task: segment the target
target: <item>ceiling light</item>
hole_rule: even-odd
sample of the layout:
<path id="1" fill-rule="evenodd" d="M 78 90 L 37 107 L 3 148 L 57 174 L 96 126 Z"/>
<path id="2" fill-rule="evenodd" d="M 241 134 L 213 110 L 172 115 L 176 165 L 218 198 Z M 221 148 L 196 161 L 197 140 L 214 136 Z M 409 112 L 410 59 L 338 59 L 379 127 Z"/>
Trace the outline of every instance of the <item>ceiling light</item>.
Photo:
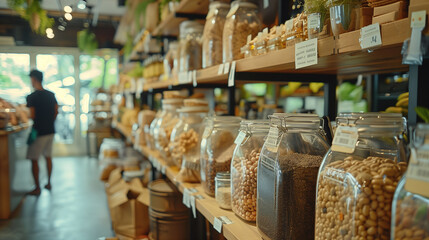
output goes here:
<path id="1" fill-rule="evenodd" d="M 54 38 L 56 36 L 52 33 L 48 34 L 47 33 L 47 37 L 50 39 Z"/>
<path id="2" fill-rule="evenodd" d="M 58 28 L 60 31 L 65 31 L 65 26 L 61 25 L 59 25 Z"/>
<path id="3" fill-rule="evenodd" d="M 65 16 L 65 19 L 69 21 L 72 20 L 72 15 L 69 13 L 65 13 L 64 18 Z"/>
<path id="4" fill-rule="evenodd" d="M 46 28 L 45 32 L 46 32 L 47 35 L 53 34 L 53 32 L 52 28 Z"/>
<path id="5" fill-rule="evenodd" d="M 79 0 L 78 4 L 77 5 L 78 8 L 82 10 L 84 10 L 86 7 L 86 0 Z"/>
<path id="6" fill-rule="evenodd" d="M 66 5 L 65 7 L 64 5 L 64 11 L 67 13 L 71 13 L 72 12 L 72 8 L 70 6 Z"/>

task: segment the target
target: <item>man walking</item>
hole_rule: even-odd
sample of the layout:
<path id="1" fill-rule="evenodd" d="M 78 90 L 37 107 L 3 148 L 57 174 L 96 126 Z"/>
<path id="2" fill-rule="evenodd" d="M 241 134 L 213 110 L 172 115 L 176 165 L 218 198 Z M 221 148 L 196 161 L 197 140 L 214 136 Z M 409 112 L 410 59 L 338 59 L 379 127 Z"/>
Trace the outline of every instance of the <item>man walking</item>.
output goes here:
<path id="1" fill-rule="evenodd" d="M 55 131 L 54 123 L 58 113 L 58 105 L 53 93 L 44 89 L 42 85 L 43 77 L 43 73 L 37 70 L 32 70 L 30 73 L 31 82 L 35 91 L 27 97 L 27 106 L 30 110 L 31 117 L 34 123 L 32 133 L 37 137 L 28 145 L 27 155 L 27 159 L 30 159 L 32 163 L 32 172 L 36 188 L 28 194 L 35 195 L 40 195 L 41 191 L 39 180 L 39 170 L 38 161 L 41 155 L 45 157 L 47 165 L 48 177 L 48 182 L 44 187 L 50 191 L 51 187 L 52 159 L 51 156 L 52 152 L 52 148 Z"/>

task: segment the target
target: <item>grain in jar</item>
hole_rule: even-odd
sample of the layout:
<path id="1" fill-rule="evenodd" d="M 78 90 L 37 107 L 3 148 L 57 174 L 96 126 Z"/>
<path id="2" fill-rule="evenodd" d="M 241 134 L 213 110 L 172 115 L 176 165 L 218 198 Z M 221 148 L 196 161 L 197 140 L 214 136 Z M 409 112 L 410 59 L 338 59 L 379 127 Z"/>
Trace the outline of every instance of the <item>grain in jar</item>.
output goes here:
<path id="1" fill-rule="evenodd" d="M 203 26 L 197 22 L 196 22 L 184 30 L 184 36 L 181 40 L 180 47 L 180 72 L 186 72 L 194 70 L 202 69 L 202 40 Z"/>
<path id="2" fill-rule="evenodd" d="M 314 221 L 315 199 L 318 170 L 324 155 L 329 150 L 329 144 L 326 139 L 325 133 L 321 127 L 319 117 L 314 114 L 275 114 L 270 116 L 270 130 L 260 154 L 257 177 L 257 214 L 256 219 L 257 227 L 263 239 L 279 240 L 286 239 L 312 239 L 314 235 Z"/>
<path id="3" fill-rule="evenodd" d="M 203 135 L 201 143 L 200 166 L 201 179 L 202 187 L 209 196 L 215 196 L 215 178 L 217 173 L 220 172 L 230 171 L 232 157 L 235 147 L 234 141 L 238 133 L 241 118 L 237 117 L 221 116 L 215 116 L 208 120 Z"/>
<path id="4" fill-rule="evenodd" d="M 397 240 L 408 239 L 429 240 L 429 166 L 428 162 L 429 158 L 429 124 L 418 124 L 412 142 L 411 151 L 411 155 L 407 172 L 399 183 L 394 196 L 392 211 L 392 219 L 391 240 Z"/>
<path id="5" fill-rule="evenodd" d="M 229 10 L 229 4 L 215 1 L 210 4 L 209 9 L 209 13 L 207 14 L 205 27 L 204 25 L 203 42 L 202 46 L 203 48 L 203 55 L 202 64 L 203 68 L 204 68 L 220 64 L 222 63 L 222 38 L 225 21 Z"/>
<path id="6" fill-rule="evenodd" d="M 219 172 L 216 174 L 215 181 L 216 186 L 215 193 L 215 198 L 220 208 L 228 210 L 232 209 L 231 208 L 231 177 L 230 172 Z"/>
<path id="7" fill-rule="evenodd" d="M 339 115 L 336 120 L 337 128 L 332 147 L 325 157 L 319 173 L 316 204 L 316 216 L 315 239 L 319 240 L 326 239 L 390 239 L 391 209 L 394 192 L 399 181 L 406 169 L 404 144 L 402 138 L 405 121 L 400 114 L 374 113 L 349 113 Z"/>
<path id="8" fill-rule="evenodd" d="M 257 14 L 257 10 L 258 8 L 256 4 L 239 0 L 232 3 L 225 23 L 223 33 L 223 62 L 230 62 L 234 60 L 242 59 L 244 56 L 241 52 L 241 48 L 246 45 L 248 36 L 250 34 L 252 39 L 257 35 L 261 27 L 261 22 Z"/>
<path id="9" fill-rule="evenodd" d="M 257 167 L 260 153 L 266 137 L 270 128 L 268 120 L 243 120 L 240 125 L 240 131 L 235 141 L 237 145 L 234 154 L 231 166 L 231 180 L 232 184 L 231 188 L 232 198 L 232 209 L 236 215 L 244 220 L 252 222 L 256 221 L 257 177 Z"/>

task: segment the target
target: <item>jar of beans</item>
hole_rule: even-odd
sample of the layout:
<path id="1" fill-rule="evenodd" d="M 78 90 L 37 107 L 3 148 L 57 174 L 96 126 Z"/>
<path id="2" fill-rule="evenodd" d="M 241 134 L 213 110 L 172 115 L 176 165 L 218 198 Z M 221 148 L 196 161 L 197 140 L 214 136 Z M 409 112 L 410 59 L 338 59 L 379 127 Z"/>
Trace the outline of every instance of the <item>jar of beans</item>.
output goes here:
<path id="1" fill-rule="evenodd" d="M 257 13 L 258 7 L 256 4 L 242 0 L 238 0 L 231 3 L 231 7 L 227 15 L 227 19 L 224 26 L 223 33 L 223 62 L 230 62 L 234 60 L 242 59 L 244 56 L 241 52 L 241 48 L 246 45 L 248 36 L 251 35 L 252 40 L 258 33 L 261 27 L 261 22 L 259 18 Z"/>
<path id="2" fill-rule="evenodd" d="M 322 127 L 320 118 L 314 114 L 283 114 L 270 115 L 270 129 L 259 157 L 257 176 L 257 212 L 256 221 L 257 227 L 263 239 L 279 240 L 288 239 L 314 239 L 314 222 L 315 200 L 318 170 L 324 155 L 328 150 L 330 145 L 327 141 Z"/>
<path id="3" fill-rule="evenodd" d="M 391 235 L 393 240 L 410 239 L 414 239 L 429 240 L 429 163 L 429 124 L 418 124 L 412 143 L 412 147 L 410 160 L 406 175 L 400 180 L 394 196 L 392 214 L 393 219 L 392 224 Z"/>
<path id="4" fill-rule="evenodd" d="M 405 149 L 403 139 L 404 127 L 406 123 L 401 114 L 385 113 L 345 113 L 338 116 L 336 120 L 337 127 L 332 146 L 324 159 L 319 173 L 317 190 L 316 207 L 315 240 L 332 239 L 390 239 L 391 225 L 391 212 L 393 196 L 399 180 L 405 172 L 407 167 Z"/>
<path id="5" fill-rule="evenodd" d="M 231 163 L 235 146 L 234 142 L 240 126 L 241 118 L 228 116 L 215 116 L 208 121 L 206 125 L 201 143 L 200 164 L 201 182 L 203 188 L 208 195 L 214 197 L 215 195 L 215 177 L 218 172 L 223 172 L 230 171 Z"/>
<path id="6" fill-rule="evenodd" d="M 200 182 L 199 163 L 201 137 L 204 130 L 203 120 L 207 117 L 209 109 L 207 100 L 199 100 L 200 106 L 190 105 L 194 101 L 188 102 L 193 99 L 188 99 L 183 102 L 185 106 L 178 110 L 180 116 L 180 120 L 175 126 L 172 132 L 169 146 L 172 160 L 177 167 L 181 168 L 176 180 L 183 182 L 189 182 L 196 183 Z"/>
<path id="7" fill-rule="evenodd" d="M 232 200 L 232 209 L 236 215 L 244 220 L 252 222 L 256 221 L 257 178 L 257 168 L 260 152 L 270 128 L 269 120 L 243 120 L 240 125 L 240 131 L 235 141 L 237 145 L 234 154 L 231 166 Z"/>

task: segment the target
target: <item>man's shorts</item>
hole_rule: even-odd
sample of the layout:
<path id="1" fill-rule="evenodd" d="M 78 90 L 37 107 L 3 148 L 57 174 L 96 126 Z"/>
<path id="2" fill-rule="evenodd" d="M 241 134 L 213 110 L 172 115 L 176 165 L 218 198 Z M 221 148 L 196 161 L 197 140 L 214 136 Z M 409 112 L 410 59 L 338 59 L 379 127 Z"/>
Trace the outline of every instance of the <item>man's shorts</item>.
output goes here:
<path id="1" fill-rule="evenodd" d="M 42 154 L 46 157 L 51 157 L 52 153 L 52 146 L 53 144 L 54 134 L 48 134 L 50 135 L 45 135 L 37 137 L 35 141 L 28 147 L 27 152 L 27 159 L 34 160 L 38 160 Z"/>

